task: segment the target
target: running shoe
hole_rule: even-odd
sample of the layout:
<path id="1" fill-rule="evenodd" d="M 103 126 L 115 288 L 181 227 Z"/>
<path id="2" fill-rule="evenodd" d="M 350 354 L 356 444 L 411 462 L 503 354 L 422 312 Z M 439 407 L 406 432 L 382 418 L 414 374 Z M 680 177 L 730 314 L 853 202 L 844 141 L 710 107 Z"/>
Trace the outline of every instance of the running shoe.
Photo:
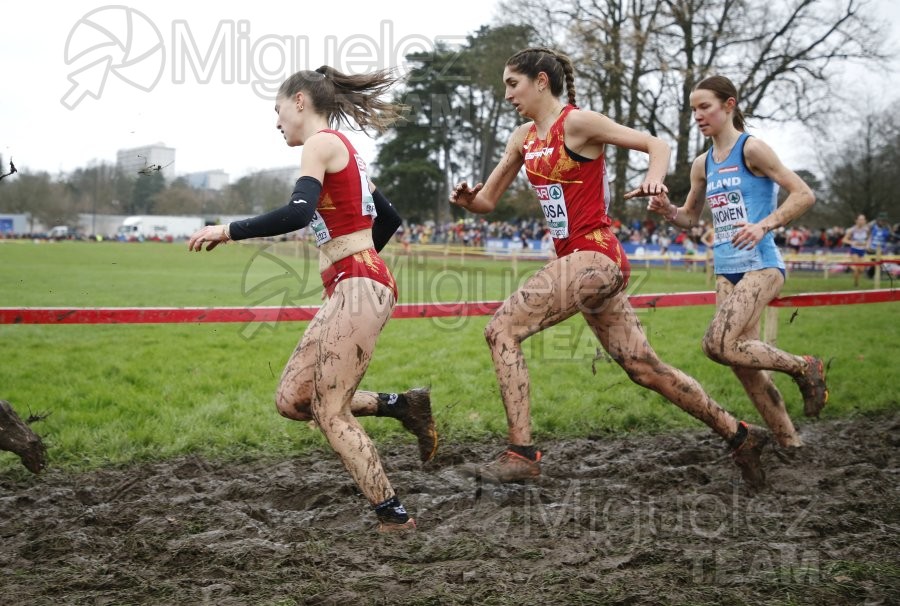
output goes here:
<path id="1" fill-rule="evenodd" d="M 416 436 L 421 460 L 425 462 L 431 461 L 437 452 L 438 444 L 438 437 L 431 409 L 430 390 L 426 388 L 409 389 L 404 395 L 408 403 L 407 408 L 397 417 L 401 422 L 404 428 Z"/>
<path id="2" fill-rule="evenodd" d="M 811 356 L 804 356 L 808 366 L 806 371 L 800 377 L 794 378 L 801 392 L 804 402 L 804 414 L 808 417 L 818 417 L 828 400 L 829 394 L 825 380 L 825 367 L 821 359 Z"/>
<path id="3" fill-rule="evenodd" d="M 768 432 L 764 429 L 741 421 L 740 423 L 746 430 L 746 435 L 740 443 L 733 447 L 731 455 L 735 463 L 740 469 L 744 482 L 753 489 L 762 489 L 765 485 L 765 473 L 761 465 L 760 458 L 763 450 L 770 440 Z"/>
<path id="4" fill-rule="evenodd" d="M 379 521 L 377 531 L 384 534 L 391 533 L 400 533 L 412 531 L 417 531 L 417 526 L 415 520 L 410 517 L 407 521 L 403 523 L 387 521 Z"/>
<path id="5" fill-rule="evenodd" d="M 506 450 L 494 461 L 485 465 L 469 469 L 468 474 L 484 481 L 492 483 L 505 483 L 522 481 L 537 478 L 541 473 L 541 452 L 537 451 L 537 458 L 533 461 L 521 455 L 510 450 Z"/>

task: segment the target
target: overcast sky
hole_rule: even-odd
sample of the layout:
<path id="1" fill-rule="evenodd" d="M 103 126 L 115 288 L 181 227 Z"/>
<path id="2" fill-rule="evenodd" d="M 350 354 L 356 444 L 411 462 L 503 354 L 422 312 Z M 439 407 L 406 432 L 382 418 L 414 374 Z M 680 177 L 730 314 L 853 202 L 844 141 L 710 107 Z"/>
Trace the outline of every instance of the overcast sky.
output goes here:
<path id="1" fill-rule="evenodd" d="M 890 51 L 892 56 L 889 60 L 888 71 L 851 65 L 839 77 L 837 88 L 850 99 L 843 107 L 843 112 L 830 118 L 830 134 L 836 140 L 829 143 L 824 142 L 818 134 L 793 124 L 762 124 L 750 119 L 748 131 L 769 143 L 787 166 L 794 170 L 807 169 L 821 176 L 823 169 L 819 161 L 823 153 L 839 151 L 835 144 L 846 140 L 859 125 L 858 117 L 869 113 L 882 111 L 890 105 L 900 104 L 900 0 L 862 0 L 867 2 L 866 13 L 875 15 L 876 20 L 884 24 L 886 31 L 885 51 Z M 830 0 L 836 4 L 844 5 L 851 0 Z M 852 0 L 857 6 L 861 0 Z"/>
<path id="2" fill-rule="evenodd" d="M 299 165 L 300 150 L 288 148 L 275 128 L 274 91 L 287 73 L 327 63 L 345 71 L 357 72 L 376 67 L 404 67 L 402 57 L 411 52 L 430 51 L 436 43 L 458 44 L 495 17 L 496 0 L 456 0 L 445 5 L 424 3 L 420 0 L 377 2 L 354 0 L 323 2 L 248 0 L 206 3 L 135 0 L 126 5 L 74 0 L 66 2 L 5 2 L 0 20 L 0 57 L 4 57 L 0 85 L 0 149 L 5 169 L 11 155 L 20 169 L 66 172 L 100 161 L 115 163 L 117 150 L 161 142 L 176 149 L 176 173 L 221 169 L 230 174 L 232 182 L 254 170 Z M 765 137 L 788 164 L 809 164 L 808 137 L 797 129 L 760 129 L 755 133 Z M 849 81 L 860 83 L 861 100 L 874 103 L 900 98 L 900 73 L 879 74 L 857 71 Z M 877 10 L 891 26 L 894 42 L 900 39 L 900 0 L 874 0 Z M 371 162 L 375 146 L 362 135 L 354 135 L 354 143 Z"/>
<path id="3" fill-rule="evenodd" d="M 301 69 L 314 69 L 325 63 L 351 73 L 386 67 L 401 67 L 406 53 L 431 51 L 438 42 L 457 46 L 493 17 L 494 0 L 457 0 L 445 5 L 429 5 L 421 0 L 377 2 L 357 0 L 322 2 L 247 0 L 209 3 L 132 0 L 126 6 L 100 1 L 71 0 L 64 2 L 4 2 L 0 18 L 0 57 L 4 57 L 0 87 L 0 151 L 6 168 L 11 155 L 20 170 L 70 171 L 94 161 L 115 162 L 117 150 L 161 142 L 176 149 L 176 173 L 223 169 L 235 180 L 253 170 L 299 165 L 301 150 L 288 148 L 275 128 L 274 92 L 285 76 Z M 374 146 L 362 134 L 354 138 L 363 152 L 374 153 Z"/>

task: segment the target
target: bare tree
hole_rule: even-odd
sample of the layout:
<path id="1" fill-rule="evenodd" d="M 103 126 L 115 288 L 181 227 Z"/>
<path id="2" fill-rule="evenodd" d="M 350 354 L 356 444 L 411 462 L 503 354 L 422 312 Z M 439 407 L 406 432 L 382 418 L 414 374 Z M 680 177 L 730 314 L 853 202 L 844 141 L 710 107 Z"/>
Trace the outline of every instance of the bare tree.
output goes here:
<path id="1" fill-rule="evenodd" d="M 0 156 L 0 181 L 7 177 L 11 176 L 17 172 L 18 172 L 13 161 L 11 157 L 10 159 L 9 165 L 9 169 L 7 172 L 3 172 L 3 165 L 2 156 Z"/>
<path id="2" fill-rule="evenodd" d="M 2 190 L 0 197 L 0 210 L 7 212 L 24 213 L 29 215 L 31 220 L 30 231 L 34 231 L 36 221 L 48 226 L 73 224 L 77 219 L 77 213 L 69 192 L 64 184 L 54 180 L 47 172 L 31 173 L 24 170 L 17 173 L 18 177 Z"/>
<path id="3" fill-rule="evenodd" d="M 881 112 L 870 112 L 855 120 L 853 132 L 847 132 L 842 140 L 827 153 L 823 153 L 822 161 L 829 194 L 821 201 L 834 219 L 849 225 L 858 214 L 864 214 L 871 220 L 883 211 L 897 218 L 893 199 L 900 184 L 900 176 L 896 169 L 900 154 L 900 123 L 895 114 L 900 107 L 896 105 Z"/>
<path id="4" fill-rule="evenodd" d="M 744 113 L 751 118 L 812 124 L 833 113 L 840 98 L 837 75 L 850 64 L 876 64 L 882 61 L 885 32 L 871 11 L 871 0 L 786 0 L 767 2 L 736 0 L 508 0 L 501 5 L 509 23 L 521 18 L 541 25 L 537 34 L 546 34 L 548 43 L 570 50 L 580 77 L 588 83 L 586 96 L 593 108 L 622 124 L 670 139 L 675 147 L 675 168 L 669 182 L 674 197 L 684 193 L 688 184 L 689 161 L 705 143 L 697 133 L 693 134 L 689 94 L 701 79 L 717 72 L 735 81 Z M 616 176 L 614 194 L 621 195 L 636 166 L 626 166 L 627 160 L 639 156 L 617 151 L 611 160 Z"/>
<path id="5" fill-rule="evenodd" d="M 580 74 L 586 84 L 584 97 L 589 100 L 590 106 L 620 123 L 633 128 L 649 124 L 642 116 L 642 88 L 647 75 L 657 70 L 652 54 L 653 33 L 657 27 L 661 4 L 655 0 L 596 0 L 576 5 L 572 18 L 572 38 L 581 42 L 573 45 L 572 59 L 581 67 Z M 613 199 L 620 201 L 627 190 L 630 170 L 630 150 L 616 146 L 608 159 L 611 165 Z M 650 122 L 650 132 L 654 134 L 655 125 Z"/>

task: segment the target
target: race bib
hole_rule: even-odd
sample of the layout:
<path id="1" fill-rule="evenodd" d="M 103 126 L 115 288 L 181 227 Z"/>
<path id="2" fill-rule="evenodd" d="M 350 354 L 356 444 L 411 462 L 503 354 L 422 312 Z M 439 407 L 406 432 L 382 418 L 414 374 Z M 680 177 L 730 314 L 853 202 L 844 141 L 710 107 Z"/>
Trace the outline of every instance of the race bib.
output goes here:
<path id="1" fill-rule="evenodd" d="M 749 222 L 745 204 L 741 191 L 737 190 L 710 195 L 706 198 L 713 217 L 714 227 L 714 245 L 730 242 L 738 230 L 737 223 L 745 223 Z"/>
<path id="2" fill-rule="evenodd" d="M 566 206 L 562 186 L 558 184 L 550 185 L 537 185 L 533 187 L 537 195 L 551 236 L 556 239 L 567 238 L 569 235 L 569 225 Z"/>
<path id="3" fill-rule="evenodd" d="M 358 168 L 361 184 L 361 215 L 375 217 L 377 216 L 373 197 L 370 192 L 366 170 L 366 165 L 363 159 L 358 155 L 354 155 L 355 160 Z"/>
<path id="4" fill-rule="evenodd" d="M 323 218 L 320 213 L 316 211 L 309 225 L 315 235 L 315 243 L 317 247 L 331 240 L 332 238 Z"/>

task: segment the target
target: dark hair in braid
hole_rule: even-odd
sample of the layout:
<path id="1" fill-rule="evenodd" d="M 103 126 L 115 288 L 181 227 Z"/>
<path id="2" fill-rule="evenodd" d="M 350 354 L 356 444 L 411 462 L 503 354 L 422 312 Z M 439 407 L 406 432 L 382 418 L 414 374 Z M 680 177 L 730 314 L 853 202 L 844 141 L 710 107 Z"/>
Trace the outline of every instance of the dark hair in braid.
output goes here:
<path id="1" fill-rule="evenodd" d="M 562 96 L 564 91 L 567 95 L 569 104 L 576 105 L 576 95 L 574 81 L 574 67 L 568 56 L 552 49 L 541 47 L 533 47 L 524 49 L 516 53 L 507 60 L 506 66 L 533 79 L 541 72 L 547 73 L 549 81 L 551 93 L 557 97 Z"/>
<path id="2" fill-rule="evenodd" d="M 733 116 L 733 125 L 739 131 L 744 132 L 746 120 L 741 110 L 738 106 L 738 93 L 736 87 L 728 78 L 718 75 L 714 75 L 704 79 L 695 86 L 695 90 L 703 89 L 711 91 L 718 99 L 724 103 L 730 98 L 735 98 L 735 106 Z"/>
<path id="3" fill-rule="evenodd" d="M 314 71 L 305 70 L 295 73 L 282 83 L 278 91 L 278 97 L 291 98 L 298 92 L 302 91 L 309 96 L 316 111 L 326 115 L 329 123 L 333 128 L 342 122 L 352 129 L 356 123 L 361 131 L 372 127 L 379 132 L 383 132 L 392 124 L 402 118 L 402 106 L 380 99 L 400 78 L 394 76 L 392 70 L 381 70 L 370 74 L 348 75 L 328 66 L 322 66 Z"/>

